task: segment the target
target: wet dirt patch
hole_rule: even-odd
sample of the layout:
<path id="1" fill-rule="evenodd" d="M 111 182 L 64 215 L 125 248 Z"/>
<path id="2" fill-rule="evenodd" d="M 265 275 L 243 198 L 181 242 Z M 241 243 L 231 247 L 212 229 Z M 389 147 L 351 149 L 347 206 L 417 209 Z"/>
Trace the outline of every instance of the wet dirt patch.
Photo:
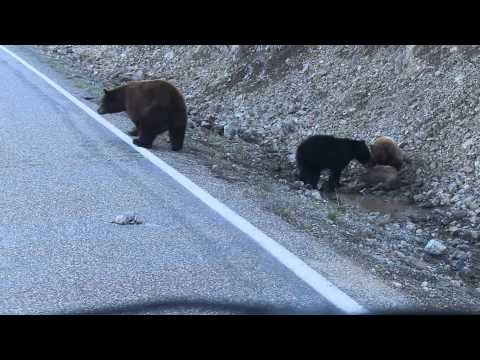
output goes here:
<path id="1" fill-rule="evenodd" d="M 422 214 L 427 214 L 428 212 L 411 205 L 408 200 L 387 196 L 377 196 L 369 194 L 364 195 L 357 193 L 338 193 L 338 196 L 341 202 L 368 212 L 377 212 L 383 214 L 387 214 L 398 218 L 405 217 L 416 216 Z"/>

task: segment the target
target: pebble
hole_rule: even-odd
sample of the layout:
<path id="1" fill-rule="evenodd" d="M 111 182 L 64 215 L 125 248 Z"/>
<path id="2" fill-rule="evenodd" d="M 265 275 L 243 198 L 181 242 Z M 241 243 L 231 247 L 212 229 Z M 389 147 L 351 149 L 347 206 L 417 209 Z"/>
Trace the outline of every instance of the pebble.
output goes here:
<path id="1" fill-rule="evenodd" d="M 396 256 L 403 259 L 404 258 L 406 258 L 406 255 L 400 251 L 399 250 L 395 250 L 394 253 Z"/>
<path id="2" fill-rule="evenodd" d="M 412 231 L 416 229 L 415 223 L 414 225 L 412 222 L 407 222 L 406 227 L 406 229 Z"/>
<path id="3" fill-rule="evenodd" d="M 200 125 L 202 128 L 206 128 L 208 129 L 212 127 L 211 123 L 207 121 L 202 121 Z"/>
<path id="4" fill-rule="evenodd" d="M 399 245 L 403 248 L 408 247 L 408 242 L 404 240 L 401 240 Z"/>
<path id="5" fill-rule="evenodd" d="M 294 152 L 293 154 L 289 154 L 288 157 L 288 161 L 292 164 L 296 163 L 296 155 Z"/>
<path id="6" fill-rule="evenodd" d="M 470 237 L 474 240 L 478 240 L 480 237 L 480 231 L 476 231 L 472 230 L 471 232 L 470 230 Z"/>
<path id="7" fill-rule="evenodd" d="M 462 281 L 460 280 L 451 280 L 451 282 L 450 280 L 451 284 L 457 287 L 461 287 L 462 285 Z"/>
<path id="8" fill-rule="evenodd" d="M 144 221 L 141 219 L 139 217 L 136 213 L 130 212 L 122 214 L 116 216 L 114 220 L 111 222 L 113 223 L 121 225 L 130 225 L 143 224 Z"/>
<path id="9" fill-rule="evenodd" d="M 318 200 L 322 200 L 322 197 L 319 191 L 312 191 L 311 195 L 314 199 Z"/>
<path id="10" fill-rule="evenodd" d="M 422 287 L 424 291 L 428 291 L 432 290 L 428 287 L 428 283 L 429 282 L 425 281 L 421 283 L 421 287 Z"/>
<path id="11" fill-rule="evenodd" d="M 418 244 L 423 244 L 425 243 L 424 239 L 415 236 L 414 239 L 414 241 Z"/>
<path id="12" fill-rule="evenodd" d="M 439 255 L 443 254 L 446 250 L 446 246 L 440 241 L 439 240 L 431 239 L 427 244 L 424 249 L 425 252 L 431 255 Z"/>
<path id="13" fill-rule="evenodd" d="M 227 138 L 232 139 L 238 133 L 240 128 L 239 127 L 237 124 L 233 123 L 229 123 L 224 126 L 224 136 Z"/>

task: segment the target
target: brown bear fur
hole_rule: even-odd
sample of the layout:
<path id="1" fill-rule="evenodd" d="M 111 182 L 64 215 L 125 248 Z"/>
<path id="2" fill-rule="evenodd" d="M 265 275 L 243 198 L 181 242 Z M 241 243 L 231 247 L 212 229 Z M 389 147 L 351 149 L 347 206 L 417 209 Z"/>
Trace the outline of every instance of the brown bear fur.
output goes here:
<path id="1" fill-rule="evenodd" d="M 398 171 L 392 166 L 377 165 L 376 166 L 370 167 L 364 175 L 362 175 L 361 180 L 369 187 L 373 187 L 377 189 L 382 188 L 389 190 L 398 188 L 400 184 L 399 179 Z"/>
<path id="2" fill-rule="evenodd" d="M 187 111 L 184 99 L 181 93 L 171 84 L 162 80 L 146 80 L 142 81 L 132 81 L 111 90 L 104 90 L 104 95 L 100 106 L 97 112 L 101 114 L 114 113 L 126 111 L 129 117 L 136 126 L 129 134 L 134 136 L 139 135 L 138 139 L 132 140 L 135 145 L 147 148 L 151 148 L 156 136 L 168 130 L 171 144 L 172 150 L 177 151 L 182 150 L 187 123 Z"/>
<path id="3" fill-rule="evenodd" d="M 402 155 L 399 147 L 394 140 L 390 138 L 385 136 L 381 136 L 375 140 L 373 144 L 370 146 L 372 157 L 371 161 L 371 165 L 383 165 L 392 166 L 399 171 L 402 166 Z"/>

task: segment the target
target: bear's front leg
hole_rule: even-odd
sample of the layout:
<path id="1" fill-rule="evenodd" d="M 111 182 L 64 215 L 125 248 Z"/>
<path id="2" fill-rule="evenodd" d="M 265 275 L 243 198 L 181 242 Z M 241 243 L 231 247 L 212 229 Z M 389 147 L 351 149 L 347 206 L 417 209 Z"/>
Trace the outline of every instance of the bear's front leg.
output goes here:
<path id="1" fill-rule="evenodd" d="M 138 130 L 136 126 L 134 127 L 129 131 L 127 133 L 128 135 L 133 136 L 138 136 Z"/>
<path id="2" fill-rule="evenodd" d="M 140 138 L 138 138 L 133 140 L 133 144 L 134 144 L 140 147 L 148 148 L 148 149 L 152 148 L 152 144 L 150 141 L 150 143 L 142 141 Z"/>
<path id="3" fill-rule="evenodd" d="M 332 192 L 335 190 L 336 185 L 338 185 L 339 187 L 340 182 L 340 178 L 342 169 L 331 169 L 330 178 L 329 176 L 328 185 L 328 190 Z"/>
<path id="4" fill-rule="evenodd" d="M 300 177 L 304 179 L 305 180 L 301 180 L 306 184 L 304 185 L 310 185 L 312 189 L 318 189 L 318 183 L 320 176 L 320 170 L 316 169 L 311 169 L 303 168 L 301 172 Z"/>

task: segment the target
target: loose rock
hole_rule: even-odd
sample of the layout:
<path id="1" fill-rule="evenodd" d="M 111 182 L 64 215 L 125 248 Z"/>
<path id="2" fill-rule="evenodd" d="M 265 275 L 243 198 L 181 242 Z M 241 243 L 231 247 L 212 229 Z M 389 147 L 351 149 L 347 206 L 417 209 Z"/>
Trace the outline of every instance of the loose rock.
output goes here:
<path id="1" fill-rule="evenodd" d="M 111 222 L 113 223 L 121 225 L 132 225 L 143 224 L 143 220 L 139 218 L 137 214 L 132 212 L 128 212 L 128 213 L 121 214 L 115 217 L 115 219 Z"/>
<path id="2" fill-rule="evenodd" d="M 427 244 L 424 249 L 425 252 L 431 255 L 439 255 L 443 254 L 446 250 L 446 246 L 440 241 L 433 239 L 427 243 Z"/>

